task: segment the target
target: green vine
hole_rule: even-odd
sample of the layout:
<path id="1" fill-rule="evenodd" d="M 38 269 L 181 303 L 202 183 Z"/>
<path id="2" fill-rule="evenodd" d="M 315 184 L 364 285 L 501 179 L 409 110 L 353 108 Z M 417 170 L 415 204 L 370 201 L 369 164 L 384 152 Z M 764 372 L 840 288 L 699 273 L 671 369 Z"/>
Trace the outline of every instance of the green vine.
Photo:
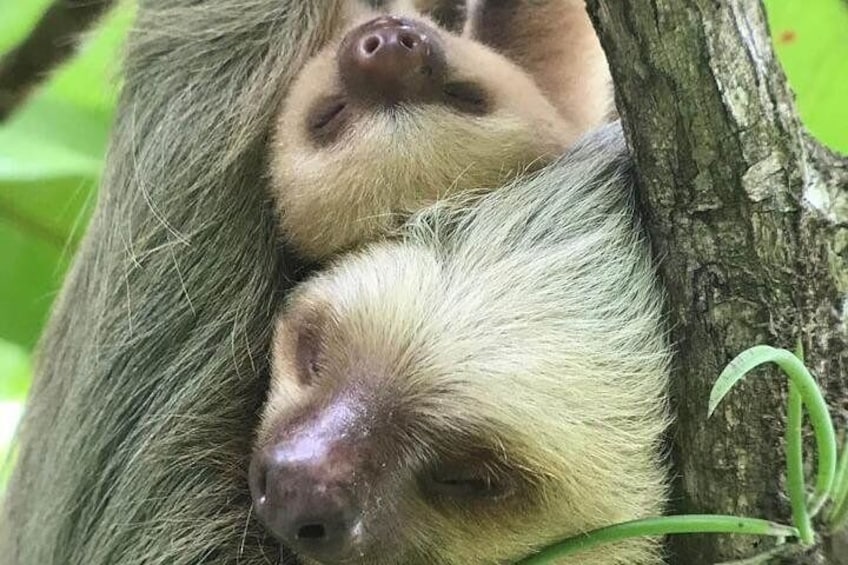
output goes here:
<path id="1" fill-rule="evenodd" d="M 795 538 L 800 546 L 812 546 L 817 538 L 812 521 L 826 505 L 831 505 L 822 523 L 829 532 L 836 532 L 848 526 L 848 432 L 840 455 L 832 420 L 820 388 L 803 362 L 803 351 L 799 343 L 796 353 L 763 345 L 753 347 L 741 353 L 729 363 L 719 376 L 711 391 L 708 407 L 708 417 L 712 414 L 723 399 L 750 371 L 766 363 L 776 363 L 789 378 L 786 440 L 787 482 L 793 525 L 785 525 L 755 518 L 718 515 L 684 515 L 648 518 L 605 527 L 553 544 L 519 561 L 517 565 L 541 565 L 600 545 L 638 537 L 656 537 L 670 534 L 707 533 L 743 534 L 777 537 L 781 543 L 788 538 Z M 808 500 L 803 465 L 802 423 L 805 407 L 813 428 L 816 442 L 817 473 L 812 496 Z"/>

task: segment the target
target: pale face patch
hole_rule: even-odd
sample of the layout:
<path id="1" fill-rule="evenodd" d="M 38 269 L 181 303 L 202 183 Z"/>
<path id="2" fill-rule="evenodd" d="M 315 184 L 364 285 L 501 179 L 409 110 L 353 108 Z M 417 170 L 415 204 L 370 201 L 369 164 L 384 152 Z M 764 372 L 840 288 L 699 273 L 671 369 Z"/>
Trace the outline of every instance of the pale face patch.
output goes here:
<path id="1" fill-rule="evenodd" d="M 402 103 L 389 107 L 365 104 L 347 97 L 340 78 L 336 54 L 338 43 L 327 46 L 302 70 L 280 112 L 271 149 L 273 187 L 284 234 L 304 255 L 319 259 L 385 235 L 412 213 L 452 193 L 495 189 L 507 180 L 553 160 L 579 134 L 563 120 L 528 75 L 508 60 L 470 39 L 438 31 L 447 62 L 443 97 L 430 103 Z"/>

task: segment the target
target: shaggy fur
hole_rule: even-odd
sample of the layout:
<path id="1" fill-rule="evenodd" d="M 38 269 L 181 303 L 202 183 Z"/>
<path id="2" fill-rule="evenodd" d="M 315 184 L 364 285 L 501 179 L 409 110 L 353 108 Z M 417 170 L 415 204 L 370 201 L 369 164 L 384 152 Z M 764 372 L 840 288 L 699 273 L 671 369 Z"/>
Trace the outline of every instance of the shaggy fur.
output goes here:
<path id="1" fill-rule="evenodd" d="M 252 519 L 245 471 L 266 383 L 270 333 L 279 300 L 298 273 L 298 265 L 277 249 L 273 211 L 268 201 L 267 150 L 275 115 L 296 74 L 341 28 L 345 3 L 335 0 L 139 0 L 138 19 L 127 48 L 123 90 L 97 209 L 40 345 L 34 385 L 20 433 L 18 460 L 3 502 L 0 553 L 10 565 L 85 563 L 135 565 L 218 563 L 264 564 L 280 561 L 280 552 Z M 457 541 L 478 535 L 492 544 L 492 555 L 509 555 L 577 528 L 657 509 L 662 481 L 650 447 L 663 420 L 660 393 L 664 361 L 648 267 L 629 221 L 622 182 L 583 182 L 607 152 L 548 168 L 534 180 L 511 189 L 509 194 L 540 193 L 537 199 L 511 201 L 529 206 L 506 223 L 497 221 L 508 210 L 505 199 L 464 220 L 437 214 L 395 252 L 389 245 L 341 266 L 326 284 L 369 263 L 380 285 L 402 284 L 406 278 L 380 278 L 381 260 L 414 270 L 402 257 L 444 261 L 443 282 L 456 287 L 437 303 L 446 313 L 451 298 L 457 309 L 488 308 L 494 333 L 483 335 L 466 314 L 459 331 L 481 344 L 464 361 L 470 376 L 489 371 L 491 387 L 481 390 L 481 378 L 469 378 L 467 393 L 477 393 L 508 440 L 524 441 L 533 429 L 539 436 L 514 454 L 540 476 L 568 470 L 569 490 L 551 488 L 540 513 L 570 499 L 569 521 L 551 521 L 531 538 L 505 531 L 507 521 L 461 523 L 453 518 L 444 529 L 434 527 L 430 510 L 421 510 L 421 552 L 444 557 L 433 545 L 442 542 L 456 564 L 474 562 Z M 532 361 L 539 383 L 570 377 L 576 386 L 595 378 L 591 400 L 568 394 L 544 394 L 547 409 L 510 414 L 504 409 L 521 391 L 502 377 L 514 368 L 528 368 L 514 356 L 490 365 L 482 360 L 520 344 L 531 348 L 519 359 Z M 561 323 L 539 310 L 543 301 L 573 295 L 556 309 L 593 317 L 590 324 L 578 316 Z M 591 224 L 604 255 L 571 248 Z M 548 211 L 544 199 L 573 184 L 588 188 Z M 354 304 L 375 302 L 367 277 L 350 288 Z M 594 401 L 617 408 L 604 420 L 583 410 Z M 510 240 L 510 244 L 474 255 L 472 242 Z M 479 284 L 484 273 L 500 276 L 500 291 Z M 456 363 L 464 349 L 447 349 L 443 363 Z M 579 456 L 593 471 L 579 474 L 570 469 Z M 596 497 L 598 508 L 574 503 L 586 494 Z M 544 427 L 539 420 L 563 412 L 563 419 Z M 513 341 L 498 339 L 498 333 L 519 328 Z M 559 251 L 532 259 L 548 243 Z M 613 262 L 589 273 L 586 269 L 602 259 Z M 529 333 L 526 320 L 546 323 Z M 603 366 L 617 366 L 616 374 L 599 372 Z M 365 324 L 386 318 L 354 317 Z M 399 291 L 398 298 L 410 302 L 412 293 Z M 646 556 L 637 549 L 619 556 Z M 593 199 L 590 184 L 603 188 Z M 472 300 L 462 305 L 462 288 Z M 580 435 L 595 428 L 605 434 Z M 575 341 L 592 349 L 577 351 Z"/>
<path id="2" fill-rule="evenodd" d="M 605 525 L 661 513 L 665 494 L 665 476 L 658 447 L 667 419 L 665 396 L 668 354 L 660 323 L 660 302 L 647 249 L 634 223 L 629 163 L 620 127 L 615 124 L 589 138 L 559 162 L 526 181 L 499 189 L 466 209 L 445 203 L 424 211 L 407 227 L 401 241 L 376 244 L 339 260 L 331 269 L 298 288 L 276 331 L 271 393 L 260 430 L 260 447 L 278 440 L 281 428 L 344 404 L 353 419 L 345 424 L 361 436 L 356 446 L 369 453 L 360 472 L 370 478 L 362 503 L 362 564 L 478 564 L 511 561 L 548 542 Z M 515 486 L 515 496 L 485 502 L 454 503 L 428 499 L 420 489 L 421 477 L 445 452 L 476 465 L 478 450 L 487 453 L 495 478 Z M 587 565 L 634 565 L 660 562 L 651 541 L 636 541 L 597 550 L 566 562 Z M 305 380 L 292 352 L 305 330 L 316 352 Z M 381 470 L 367 469 L 377 460 Z"/>
<path id="3" fill-rule="evenodd" d="M 246 473 L 256 415 L 265 391 L 266 359 L 272 321 L 280 293 L 294 269 L 281 264 L 265 178 L 268 133 L 273 114 L 296 72 L 337 27 L 341 3 L 331 0 L 141 0 L 126 54 L 123 90 L 96 212 L 39 348 L 35 379 L 19 438 L 18 460 L 4 500 L 0 530 L 0 560 L 11 565 L 87 564 L 156 565 L 275 562 L 280 552 L 259 542 L 264 534 L 251 522 Z"/>

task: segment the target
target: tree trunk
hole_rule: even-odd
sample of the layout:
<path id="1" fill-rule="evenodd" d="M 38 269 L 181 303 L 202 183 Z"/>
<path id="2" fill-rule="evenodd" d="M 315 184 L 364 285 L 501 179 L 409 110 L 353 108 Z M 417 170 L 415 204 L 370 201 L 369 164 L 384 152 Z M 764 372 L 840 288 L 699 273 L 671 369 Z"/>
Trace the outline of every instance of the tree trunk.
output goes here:
<path id="1" fill-rule="evenodd" d="M 807 362 L 825 389 L 838 428 L 845 429 L 848 383 L 848 165 L 809 138 L 800 125 L 788 87 L 772 51 L 765 16 L 760 2 L 749 0 L 588 0 L 587 4 L 606 51 L 616 85 L 618 107 L 640 171 L 641 205 L 667 291 L 670 334 L 677 351 L 673 390 L 678 421 L 672 440 L 677 486 L 672 512 L 727 513 L 769 518 L 789 523 L 789 509 L 784 493 L 783 421 L 785 416 L 786 382 L 774 369 L 751 377 L 728 397 L 709 421 L 706 413 L 708 394 L 721 369 L 739 352 L 758 343 L 793 349 L 798 338 L 803 342 Z M 671 541 L 675 563 L 691 565 L 752 556 L 771 546 L 769 541 L 749 537 L 681 536 Z M 827 539 L 793 563 L 845 563 L 844 540 Z"/>

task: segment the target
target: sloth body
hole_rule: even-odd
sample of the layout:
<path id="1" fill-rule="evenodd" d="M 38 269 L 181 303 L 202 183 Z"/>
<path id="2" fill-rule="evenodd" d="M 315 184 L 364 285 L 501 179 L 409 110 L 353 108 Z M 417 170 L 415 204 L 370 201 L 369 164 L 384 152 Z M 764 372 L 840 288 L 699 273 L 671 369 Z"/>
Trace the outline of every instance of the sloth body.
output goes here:
<path id="1" fill-rule="evenodd" d="M 272 355 L 272 382 L 249 475 L 255 510 L 270 531 L 308 563 L 506 564 L 560 538 L 605 525 L 661 512 L 665 493 L 664 472 L 656 449 L 665 423 L 666 348 L 659 322 L 659 300 L 647 254 L 633 220 L 628 166 L 620 128 L 611 126 L 556 162 L 581 134 L 609 118 L 612 94 L 604 58 L 580 0 L 542 2 L 472 2 L 462 35 L 454 35 L 412 10 L 388 18 L 351 4 L 334 39 L 302 68 L 281 108 L 271 149 L 272 187 L 286 238 L 304 255 L 318 261 L 358 247 L 295 291 L 276 326 Z M 655 543 L 641 540 L 593 551 L 568 562 L 600 565 L 656 563 Z M 520 185 L 509 182 L 532 172 Z"/>
<path id="2" fill-rule="evenodd" d="M 413 212 L 453 193 L 493 189 L 516 176 L 551 162 L 583 133 L 607 120 L 612 109 L 612 90 L 605 59 L 581 0 L 552 0 L 547 2 L 493 1 L 472 3 L 462 36 L 451 33 L 411 8 L 395 4 L 392 17 L 380 18 L 379 13 L 351 1 L 332 41 L 305 65 L 282 104 L 271 149 L 272 188 L 286 238 L 302 255 L 319 260 L 387 235 Z M 442 2 L 425 2 L 436 14 Z"/>
<path id="3" fill-rule="evenodd" d="M 256 511 L 272 532 L 312 563 L 507 564 L 552 541 L 614 523 L 661 513 L 665 494 L 664 470 L 657 450 L 666 421 L 667 348 L 660 325 L 660 302 L 646 248 L 634 225 L 627 155 L 620 128 L 611 125 L 532 178 L 491 192 L 469 207 L 436 205 L 413 218 L 399 239 L 377 243 L 349 255 L 296 290 L 275 331 L 271 388 L 250 473 Z M 634 565 L 659 562 L 653 542 L 640 540 L 591 551 L 562 563 Z"/>
<path id="4" fill-rule="evenodd" d="M 277 302 L 297 273 L 277 252 L 274 221 L 267 209 L 268 189 L 306 186 L 297 167 L 287 168 L 281 152 L 272 180 L 260 174 L 268 154 L 268 128 L 291 85 L 298 68 L 322 46 L 343 39 L 343 8 L 339 0 L 144 0 L 128 40 L 121 97 L 97 208 L 39 349 L 35 380 L 23 422 L 16 465 L 3 499 L 0 553 L 9 564 L 192 565 L 199 563 L 265 564 L 276 560 L 279 545 L 256 524 L 244 478 L 265 386 L 262 375 Z M 647 411 L 657 407 L 658 372 L 644 368 L 637 379 L 625 359 L 641 359 L 647 349 L 622 343 L 623 316 L 584 335 L 544 332 L 569 307 L 557 302 L 573 284 L 575 304 L 603 295 L 629 313 L 628 292 L 647 288 L 648 273 L 639 271 L 624 282 L 608 270 L 586 272 L 566 254 L 548 267 L 503 245 L 504 262 L 484 253 L 473 259 L 471 237 L 498 245 L 498 231 L 468 228 L 449 240 L 426 238 L 426 230 L 352 258 L 302 290 L 281 322 L 276 340 L 274 384 L 257 453 L 262 453 L 303 430 L 302 457 L 321 452 L 331 439 L 362 429 L 376 442 L 352 444 L 348 457 L 329 448 L 339 465 L 315 467 L 315 473 L 335 471 L 341 486 L 357 471 L 357 503 L 346 506 L 364 519 L 335 556 L 295 545 L 314 562 L 472 563 L 507 560 L 558 536 L 612 520 L 654 511 L 659 504 L 660 477 L 646 447 L 661 416 L 643 423 Z M 339 343 L 336 356 L 322 354 L 313 387 L 292 379 L 289 336 L 301 335 L 294 322 L 309 302 L 339 322 L 304 340 L 299 357 L 311 367 L 313 345 Z M 545 216 L 564 242 L 566 226 L 594 204 L 619 202 L 606 193 L 595 200 L 565 200 L 570 213 Z M 360 239 L 342 219 L 346 202 L 318 202 L 316 227 L 325 208 L 349 236 L 326 247 L 342 250 Z M 571 173 L 556 166 L 525 187 L 533 192 L 571 182 Z M 598 245 L 630 266 L 617 230 Z M 602 383 L 597 393 L 570 389 L 586 381 L 552 382 L 573 374 Z M 361 173 L 380 170 L 380 161 L 346 160 Z M 503 479 L 478 472 L 470 446 L 482 448 L 479 460 Z M 619 562 L 639 563 L 648 553 L 618 551 Z M 286 152 L 286 122 L 279 121 L 275 148 Z M 608 386 L 613 370 L 600 371 L 605 364 L 623 372 L 619 389 Z M 314 150 L 317 164 L 334 156 L 330 146 Z M 392 202 L 365 215 L 406 210 Z M 482 131 L 496 112 L 474 118 Z M 502 156 L 509 169 L 520 170 L 524 163 Z M 520 4 L 539 13 L 546 6 L 535 1 Z M 595 290 L 586 290 L 589 278 L 606 282 Z M 473 147 L 479 138 L 470 134 L 460 148 Z M 331 175 L 323 178 L 338 189 L 347 187 Z M 274 516 L 263 511 L 264 520 L 277 532 Z M 338 159 L 354 146 L 338 144 Z M 444 256 L 443 272 L 428 272 Z M 540 310 L 540 293 L 547 293 L 545 313 Z M 462 239 L 467 258 L 455 253 Z M 362 413 L 379 415 L 372 426 Z M 437 135 L 437 125 L 417 131 Z M 546 476 L 548 488 L 533 488 Z M 562 366 L 564 351 L 574 363 Z"/>

